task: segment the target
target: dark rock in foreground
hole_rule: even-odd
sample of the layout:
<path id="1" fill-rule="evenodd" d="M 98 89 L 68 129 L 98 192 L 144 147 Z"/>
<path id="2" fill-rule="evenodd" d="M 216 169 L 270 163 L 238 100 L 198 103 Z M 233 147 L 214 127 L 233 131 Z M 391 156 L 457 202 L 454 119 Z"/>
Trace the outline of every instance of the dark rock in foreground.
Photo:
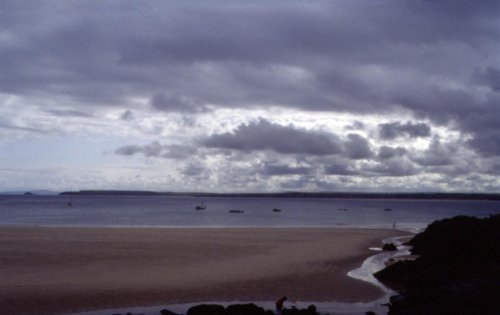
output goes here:
<path id="1" fill-rule="evenodd" d="M 192 307 L 188 310 L 186 315 L 274 315 L 275 313 L 271 310 L 267 310 L 253 303 L 249 303 L 247 304 L 236 304 L 230 305 L 226 307 L 216 304 L 205 304 L 197 305 Z M 311 305 L 305 309 L 299 309 L 294 307 L 290 308 L 286 308 L 282 310 L 281 315 L 318 315 L 315 305 Z"/>
<path id="2" fill-rule="evenodd" d="M 283 309 L 282 311 L 282 315 L 315 315 L 319 314 L 317 313 L 315 305 L 311 305 L 306 309 L 298 309 L 293 307 L 288 309 Z"/>
<path id="3" fill-rule="evenodd" d="M 258 306 L 252 303 L 248 304 L 238 304 L 230 305 L 226 307 L 225 315 L 254 315 L 252 314 L 258 315 L 262 315 L 266 314 L 264 308 Z"/>
<path id="4" fill-rule="evenodd" d="M 200 304 L 202 305 L 197 305 L 190 308 L 188 310 L 186 315 L 224 315 L 225 313 L 225 307 L 217 304 Z"/>
<path id="5" fill-rule="evenodd" d="M 396 251 L 397 249 L 396 245 L 392 243 L 385 243 L 382 248 L 382 250 L 387 251 Z"/>
<path id="6" fill-rule="evenodd" d="M 160 311 L 160 315 L 178 315 L 178 314 L 173 312 L 166 309 L 164 309 Z"/>
<path id="7" fill-rule="evenodd" d="M 422 233 L 415 236 L 409 243 L 413 246 L 412 254 L 421 256 L 414 261 L 404 261 L 398 262 L 386 268 L 375 275 L 378 279 L 390 285 L 395 284 L 402 285 L 405 289 L 400 295 L 394 296 L 390 299 L 389 315 L 413 314 L 418 315 L 448 314 L 487 315 L 500 314 L 500 304 L 498 300 L 500 288 L 500 214 L 483 219 L 461 216 L 434 222 Z"/>

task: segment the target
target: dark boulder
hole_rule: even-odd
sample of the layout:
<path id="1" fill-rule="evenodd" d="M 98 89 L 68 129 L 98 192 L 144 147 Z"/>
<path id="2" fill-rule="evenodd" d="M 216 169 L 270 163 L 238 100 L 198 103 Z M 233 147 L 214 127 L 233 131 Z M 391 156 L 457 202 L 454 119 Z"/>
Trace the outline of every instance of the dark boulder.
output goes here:
<path id="1" fill-rule="evenodd" d="M 200 304 L 189 308 L 186 315 L 225 315 L 225 309 L 223 306 L 216 304 Z"/>
<path id="2" fill-rule="evenodd" d="M 163 309 L 160 311 L 160 315 L 178 315 L 178 314 L 173 312 L 166 309 Z"/>
<path id="3" fill-rule="evenodd" d="M 385 243 L 382 248 L 382 250 L 387 251 L 396 251 L 397 249 L 396 245 L 395 245 L 392 243 Z"/>
<path id="4" fill-rule="evenodd" d="M 229 305 L 226 309 L 226 315 L 263 315 L 266 313 L 265 312 L 264 308 L 260 307 L 255 304 L 251 303 L 247 304 L 237 304 Z"/>
<path id="5" fill-rule="evenodd" d="M 317 310 L 315 305 L 309 305 L 308 308 L 304 309 L 299 309 L 295 307 L 283 309 L 282 311 L 282 315 L 318 315 Z"/>
<path id="6" fill-rule="evenodd" d="M 313 304 L 312 304 L 308 306 L 307 310 L 308 314 L 313 315 L 314 315 L 318 314 L 316 306 Z"/>

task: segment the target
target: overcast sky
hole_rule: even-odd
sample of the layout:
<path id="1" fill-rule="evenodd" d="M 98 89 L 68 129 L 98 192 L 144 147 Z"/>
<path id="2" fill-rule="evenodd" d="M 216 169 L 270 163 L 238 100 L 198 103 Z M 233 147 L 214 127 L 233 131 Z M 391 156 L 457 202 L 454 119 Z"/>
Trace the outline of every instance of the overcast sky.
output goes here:
<path id="1" fill-rule="evenodd" d="M 379 192 L 389 191 L 500 192 L 500 1 L 236 1 L 0 1 L 0 191 L 19 190 L 139 189 L 165 191 L 259 192 L 292 191 L 352 191 Z"/>

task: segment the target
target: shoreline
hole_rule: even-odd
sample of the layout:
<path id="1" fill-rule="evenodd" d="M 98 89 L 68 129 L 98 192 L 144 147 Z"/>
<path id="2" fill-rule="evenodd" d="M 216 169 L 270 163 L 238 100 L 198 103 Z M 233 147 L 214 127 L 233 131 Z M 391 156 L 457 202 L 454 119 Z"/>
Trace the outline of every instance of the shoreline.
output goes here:
<path id="1" fill-rule="evenodd" d="M 365 302 L 375 300 L 383 295 L 379 288 L 347 276 L 348 272 L 360 266 L 366 258 L 373 255 L 369 248 L 380 244 L 386 237 L 399 236 L 404 232 L 396 230 L 309 227 L 275 228 L 133 228 L 100 228 L 0 227 L 0 259 L 0 278 L 5 279 L 0 289 L 0 306 L 4 314 L 64 314 L 103 309 L 130 307 L 141 305 L 162 305 L 192 303 L 207 301 L 271 301 L 284 294 L 295 300 L 326 302 Z"/>
<path id="2" fill-rule="evenodd" d="M 91 224 L 87 225 L 79 224 L 34 224 L 30 225 L 24 224 L 4 224 L 0 223 L 0 229 L 8 229 L 17 228 L 21 229 L 30 228 L 68 229 L 154 229 L 190 229 L 194 230 L 201 229 L 243 229 L 291 229 L 349 229 L 386 230 L 397 231 L 410 235 L 414 235 L 423 231 L 429 225 L 422 223 L 408 223 L 404 222 L 399 224 L 395 229 L 392 224 L 374 225 L 359 224 L 361 225 L 347 224 L 321 225 L 297 225 L 293 226 L 287 225 L 257 225 L 253 226 L 247 225 L 191 225 L 138 225 L 132 224 L 128 225 L 124 224 L 120 225 L 99 225 Z"/>

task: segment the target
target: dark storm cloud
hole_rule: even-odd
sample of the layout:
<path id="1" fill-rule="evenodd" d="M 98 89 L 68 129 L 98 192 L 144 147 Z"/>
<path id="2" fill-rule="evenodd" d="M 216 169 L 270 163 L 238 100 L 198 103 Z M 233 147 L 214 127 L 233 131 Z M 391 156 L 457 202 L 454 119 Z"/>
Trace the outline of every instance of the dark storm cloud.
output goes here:
<path id="1" fill-rule="evenodd" d="M 488 87 L 497 92 L 499 92 L 500 90 L 500 69 L 491 66 L 484 69 L 480 70 L 477 71 L 475 75 L 477 81 L 481 84 L 483 84 Z"/>
<path id="2" fill-rule="evenodd" d="M 467 90 L 463 88 L 431 88 L 418 94 L 407 95 L 397 101 L 413 111 L 417 117 L 431 120 L 434 123 L 441 125 L 452 125 L 463 134 L 464 138 L 471 135 L 472 139 L 469 142 L 470 147 L 483 156 L 496 156 L 500 155 L 500 128 L 500 116 L 498 112 L 500 101 L 500 94 L 490 90 L 478 92 L 479 88 Z"/>
<path id="3" fill-rule="evenodd" d="M 498 162 L 488 167 L 488 174 L 499 175 L 500 175 L 500 162 Z"/>
<path id="4" fill-rule="evenodd" d="M 500 155 L 500 131 L 496 130 L 488 130 L 486 131 L 482 131 L 482 133 L 475 134 L 473 138 L 468 143 L 469 145 L 482 155 L 486 157 L 496 156 Z"/>
<path id="5" fill-rule="evenodd" d="M 427 137 L 431 135 L 431 128 L 427 124 L 423 123 L 413 123 L 408 121 L 404 125 L 400 122 L 395 122 L 389 123 L 379 124 L 379 134 L 382 139 L 387 140 L 391 140 L 399 137 L 406 136 L 412 138 L 423 137 Z"/>
<path id="6" fill-rule="evenodd" d="M 348 140 L 344 143 L 345 153 L 350 159 L 366 159 L 372 157 L 373 154 L 370 147 L 368 140 L 361 136 L 357 134 L 348 134 Z"/>
<path id="7" fill-rule="evenodd" d="M 67 96 L 88 104 L 128 104 L 128 96 L 179 95 L 187 99 L 223 106 L 258 106 L 265 104 L 312 109 L 369 112 L 373 110 L 384 112 L 393 109 L 394 92 L 399 90 L 399 86 L 381 88 L 379 82 L 383 84 L 384 76 L 367 77 L 365 67 L 378 66 L 395 70 L 392 75 L 404 77 L 407 70 L 420 69 L 424 75 L 454 76 L 461 73 L 465 59 L 475 68 L 481 52 L 470 49 L 462 55 L 454 46 L 480 47 L 484 51 L 491 50 L 498 34 L 496 26 L 498 1 L 483 1 L 479 4 L 470 1 L 406 2 L 379 2 L 359 4 L 343 1 L 313 2 L 308 5 L 296 3 L 248 3 L 208 5 L 202 2 L 191 5 L 173 4 L 169 2 L 152 2 L 147 6 L 132 1 L 84 3 L 49 1 L 41 5 L 27 6 L 9 1 L 3 6 L 1 24 L 5 37 L 0 47 L 0 89 L 7 93 Z M 282 69 L 303 69 L 308 76 L 303 78 L 283 73 Z M 159 109 L 179 108 L 173 100 L 170 105 L 160 104 Z"/>
<path id="8" fill-rule="evenodd" d="M 386 146 L 382 146 L 379 150 L 377 157 L 382 160 L 390 159 L 395 157 L 399 157 L 405 155 L 407 152 L 406 148 L 398 147 L 395 148 Z"/>
<path id="9" fill-rule="evenodd" d="M 341 147 L 336 136 L 334 135 L 299 129 L 292 126 L 284 126 L 272 123 L 263 119 L 257 120 L 259 121 L 241 125 L 233 132 L 228 132 L 220 134 L 214 134 L 205 139 L 201 142 L 205 147 L 212 148 L 229 149 L 248 152 L 255 151 L 264 151 L 268 150 L 284 154 L 293 154 L 326 155 L 341 153 Z"/>
<path id="10" fill-rule="evenodd" d="M 481 155 L 485 157 L 500 156 L 500 117 L 499 113 L 500 105 L 500 93 L 495 93 L 495 94 L 480 104 L 475 104 L 480 106 L 464 114 L 458 121 L 460 124 L 464 133 L 468 133 L 473 136 L 468 142 L 469 145 Z"/>
<path id="11" fill-rule="evenodd" d="M 412 160 L 422 166 L 443 166 L 452 164 L 457 153 L 457 148 L 452 145 L 446 145 L 435 139 L 431 143 L 427 149 L 422 152 L 418 152 L 414 154 L 411 158 Z"/>
<path id="12" fill-rule="evenodd" d="M 173 159 L 183 159 L 194 156 L 196 155 L 198 150 L 194 147 L 183 145 L 162 145 L 159 141 L 155 141 L 150 144 L 142 146 L 138 145 L 127 145 L 116 149 L 114 153 L 118 155 L 131 156 L 137 154 L 142 154 L 147 157 L 157 157 Z"/>

